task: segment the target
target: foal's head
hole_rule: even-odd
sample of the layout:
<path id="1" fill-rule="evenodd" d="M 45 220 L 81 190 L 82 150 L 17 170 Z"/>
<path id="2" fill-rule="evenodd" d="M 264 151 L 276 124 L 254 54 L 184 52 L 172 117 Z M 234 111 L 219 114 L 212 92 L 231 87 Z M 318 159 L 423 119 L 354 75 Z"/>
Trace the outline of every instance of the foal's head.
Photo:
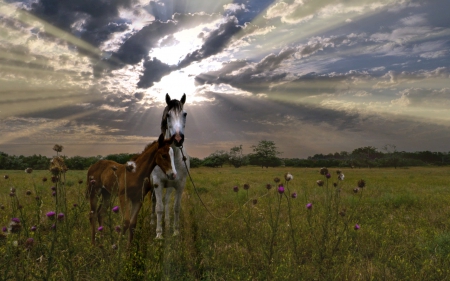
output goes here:
<path id="1" fill-rule="evenodd" d="M 180 101 L 175 99 L 171 100 L 170 96 L 166 93 L 166 101 L 167 105 L 164 110 L 162 118 L 161 126 L 161 130 L 164 135 L 167 130 L 170 137 L 175 136 L 174 144 L 178 147 L 182 146 L 184 141 L 184 131 L 186 120 L 187 113 L 183 110 L 183 106 L 186 100 L 186 96 L 184 93 Z"/>
<path id="2" fill-rule="evenodd" d="M 160 134 L 158 141 L 158 149 L 155 155 L 156 163 L 166 175 L 170 179 L 176 179 L 176 171 L 173 159 L 174 159 L 173 149 L 171 147 L 172 143 L 174 142 L 175 136 L 173 136 L 169 139 L 164 139 L 164 134 Z"/>

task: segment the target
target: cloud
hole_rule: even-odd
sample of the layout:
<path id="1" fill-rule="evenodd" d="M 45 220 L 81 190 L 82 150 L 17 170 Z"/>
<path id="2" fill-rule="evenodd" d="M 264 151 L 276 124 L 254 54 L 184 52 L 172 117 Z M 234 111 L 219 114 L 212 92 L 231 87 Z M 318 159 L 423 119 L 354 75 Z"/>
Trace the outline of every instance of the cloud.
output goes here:
<path id="1" fill-rule="evenodd" d="M 151 59 L 146 59 L 143 65 L 145 69 L 143 73 L 140 77 L 140 79 L 137 85 L 140 88 L 148 88 L 153 86 L 154 82 L 158 82 L 163 77 L 176 69 L 176 68 L 163 63 L 155 57 Z"/>

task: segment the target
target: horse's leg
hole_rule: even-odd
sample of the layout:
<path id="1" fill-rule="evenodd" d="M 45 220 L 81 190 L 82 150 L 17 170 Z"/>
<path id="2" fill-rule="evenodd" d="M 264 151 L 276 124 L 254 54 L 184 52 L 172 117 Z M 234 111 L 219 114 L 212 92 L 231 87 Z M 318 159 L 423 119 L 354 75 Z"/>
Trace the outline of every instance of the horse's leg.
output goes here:
<path id="1" fill-rule="evenodd" d="M 156 239 L 163 239 L 162 232 L 162 220 L 163 208 L 162 195 L 162 191 L 163 187 L 160 185 L 159 187 L 155 188 L 154 189 L 154 194 L 156 202 L 156 207 L 155 205 L 157 219 L 156 230 Z"/>
<path id="2" fill-rule="evenodd" d="M 181 180 L 183 181 L 180 181 L 178 187 L 177 185 L 174 201 L 174 223 L 173 227 L 174 229 L 173 236 L 175 236 L 179 235 L 179 217 L 181 209 L 181 201 L 182 195 L 185 185 L 185 180 Z"/>
<path id="3" fill-rule="evenodd" d="M 129 198 L 126 198 L 125 194 L 119 194 L 119 199 L 123 216 L 122 221 L 123 228 L 122 229 L 122 235 L 126 233 L 127 229 L 129 228 L 130 222 L 130 215 L 129 202 Z"/>
<path id="4" fill-rule="evenodd" d="M 156 214 L 155 210 L 156 208 L 156 197 L 154 189 L 153 189 L 151 193 L 150 193 L 152 205 L 151 219 L 150 224 L 153 225 L 155 224 L 155 220 Z"/>
<path id="5" fill-rule="evenodd" d="M 169 187 L 166 189 L 165 198 L 165 228 L 168 229 L 170 228 L 170 204 L 171 194 L 174 188 L 173 187 Z"/>
<path id="6" fill-rule="evenodd" d="M 99 207 L 98 210 L 98 218 L 99 226 L 103 226 L 103 219 L 106 214 L 107 210 L 110 206 L 110 201 L 111 195 L 106 189 L 102 188 L 101 192 L 102 196 L 102 202 Z"/>
<path id="7" fill-rule="evenodd" d="M 137 222 L 138 214 L 142 206 L 142 202 L 140 199 L 139 201 L 133 202 L 132 201 L 131 211 L 130 230 L 129 235 L 128 246 L 131 246 L 131 244 L 134 234 L 136 227 Z"/>
<path id="8" fill-rule="evenodd" d="M 89 194 L 90 206 L 90 210 L 89 217 L 91 228 L 91 244 L 94 245 L 95 245 L 96 222 L 97 218 L 97 206 L 98 198 L 95 192 L 93 191 Z M 94 190 L 94 188 L 91 189 Z"/>

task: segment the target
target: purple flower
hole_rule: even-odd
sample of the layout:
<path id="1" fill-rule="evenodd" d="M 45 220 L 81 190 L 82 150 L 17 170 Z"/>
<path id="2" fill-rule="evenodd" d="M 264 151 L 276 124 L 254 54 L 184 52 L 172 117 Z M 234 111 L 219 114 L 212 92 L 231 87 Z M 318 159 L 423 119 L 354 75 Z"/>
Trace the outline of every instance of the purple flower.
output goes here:
<path id="1" fill-rule="evenodd" d="M 119 233 L 121 232 L 121 228 L 118 224 L 116 227 L 115 225 L 115 231 Z"/>
<path id="2" fill-rule="evenodd" d="M 234 186 L 233 189 L 234 192 L 238 192 L 239 190 L 238 186 Z"/>
<path id="3" fill-rule="evenodd" d="M 114 213 L 118 213 L 119 211 L 119 206 L 114 206 L 112 209 L 112 210 Z"/>
<path id="4" fill-rule="evenodd" d="M 75 203 L 73 205 L 74 208 L 78 207 L 78 205 L 79 204 Z"/>
<path id="5" fill-rule="evenodd" d="M 33 226 L 29 229 L 33 232 L 35 232 L 37 229 L 37 227 L 35 226 Z"/>
<path id="6" fill-rule="evenodd" d="M 56 214 L 54 211 L 51 211 L 47 213 L 46 216 L 50 219 L 54 219 Z"/>
<path id="7" fill-rule="evenodd" d="M 57 191 L 53 191 L 52 194 L 53 197 L 55 197 L 57 193 L 55 192 Z"/>
<path id="8" fill-rule="evenodd" d="M 245 186 L 243 186 L 245 190 L 247 190 L 251 187 L 250 186 L 247 182 L 246 184 L 243 185 Z"/>
<path id="9" fill-rule="evenodd" d="M 63 220 L 65 215 L 63 214 L 65 213 L 59 213 L 57 217 L 58 219 L 58 220 L 62 221 Z"/>
<path id="10" fill-rule="evenodd" d="M 278 189 L 278 193 L 283 194 L 285 190 L 283 185 L 279 185 Z"/>
<path id="11" fill-rule="evenodd" d="M 291 194 L 291 197 L 295 199 L 296 197 L 297 199 L 297 193 L 295 192 Z"/>
<path id="12" fill-rule="evenodd" d="M 56 224 L 53 224 L 51 227 L 52 230 L 56 230 Z"/>
<path id="13" fill-rule="evenodd" d="M 312 209 L 312 205 L 313 207 L 312 203 L 308 203 L 306 206 L 307 209 Z"/>
<path id="14" fill-rule="evenodd" d="M 7 232 L 8 231 L 7 227 L 4 226 L 2 229 L 3 232 Z"/>
<path id="15" fill-rule="evenodd" d="M 25 243 L 25 245 L 26 249 L 30 250 L 33 246 L 34 242 L 34 239 L 32 238 L 28 238 Z"/>
<path id="16" fill-rule="evenodd" d="M 102 232 L 103 230 L 103 226 L 99 226 L 98 229 L 99 232 Z"/>
<path id="17" fill-rule="evenodd" d="M 327 179 L 331 178 L 331 175 L 328 173 L 325 175 Z"/>
<path id="18" fill-rule="evenodd" d="M 269 191 L 272 187 L 270 183 L 269 182 L 266 186 L 266 187 Z"/>
<path id="19" fill-rule="evenodd" d="M 20 223 L 20 219 L 18 218 L 12 218 L 11 221 L 16 223 Z"/>
<path id="20" fill-rule="evenodd" d="M 357 224 L 355 224 L 354 228 L 355 230 L 359 230 L 360 228 L 361 227 Z"/>
<path id="21" fill-rule="evenodd" d="M 56 189 L 56 186 L 52 186 L 51 189 L 52 191 L 56 191 L 57 187 Z"/>
<path id="22" fill-rule="evenodd" d="M 26 192 L 26 196 L 27 194 L 28 196 L 32 194 L 33 193 L 29 190 L 27 190 Z"/>

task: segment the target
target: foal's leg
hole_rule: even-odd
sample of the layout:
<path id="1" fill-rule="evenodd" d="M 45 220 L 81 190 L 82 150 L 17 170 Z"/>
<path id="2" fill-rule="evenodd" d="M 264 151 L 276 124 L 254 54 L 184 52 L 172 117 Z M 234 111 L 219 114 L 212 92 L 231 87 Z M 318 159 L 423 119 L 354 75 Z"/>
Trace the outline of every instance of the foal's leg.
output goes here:
<path id="1" fill-rule="evenodd" d="M 103 226 L 103 218 L 106 214 L 107 210 L 110 206 L 110 201 L 111 195 L 106 189 L 102 188 L 102 193 L 101 191 L 102 197 L 102 202 L 99 207 L 98 210 L 98 218 L 99 226 Z"/>
<path id="2" fill-rule="evenodd" d="M 130 199 L 126 198 L 125 194 L 120 194 L 119 197 L 119 199 L 123 216 L 122 221 L 123 226 L 122 231 L 122 235 L 126 233 L 127 229 L 129 228 L 130 222 L 130 215 L 129 200 Z"/>
<path id="3" fill-rule="evenodd" d="M 89 194 L 90 206 L 90 210 L 89 217 L 91 228 L 91 244 L 94 245 L 95 245 L 96 222 L 97 218 L 97 206 L 98 198 L 95 193 L 96 192 L 92 192 Z"/>
<path id="4" fill-rule="evenodd" d="M 185 180 L 178 183 L 180 184 L 177 186 L 174 201 L 174 226 L 173 224 L 174 229 L 173 236 L 175 236 L 179 235 L 179 217 L 181 209 L 181 203 L 182 195 L 185 185 Z"/>
<path id="5" fill-rule="evenodd" d="M 150 224 L 153 225 L 155 224 L 156 210 L 155 212 L 156 206 L 156 197 L 154 189 L 153 189 L 151 193 L 150 193 L 152 204 L 152 208 Z"/>
<path id="6" fill-rule="evenodd" d="M 130 230 L 129 235 L 128 246 L 131 246 L 131 244 L 134 234 L 136 227 L 137 222 L 138 214 L 142 206 L 142 202 L 143 201 L 140 200 L 132 202 L 131 211 Z"/>

